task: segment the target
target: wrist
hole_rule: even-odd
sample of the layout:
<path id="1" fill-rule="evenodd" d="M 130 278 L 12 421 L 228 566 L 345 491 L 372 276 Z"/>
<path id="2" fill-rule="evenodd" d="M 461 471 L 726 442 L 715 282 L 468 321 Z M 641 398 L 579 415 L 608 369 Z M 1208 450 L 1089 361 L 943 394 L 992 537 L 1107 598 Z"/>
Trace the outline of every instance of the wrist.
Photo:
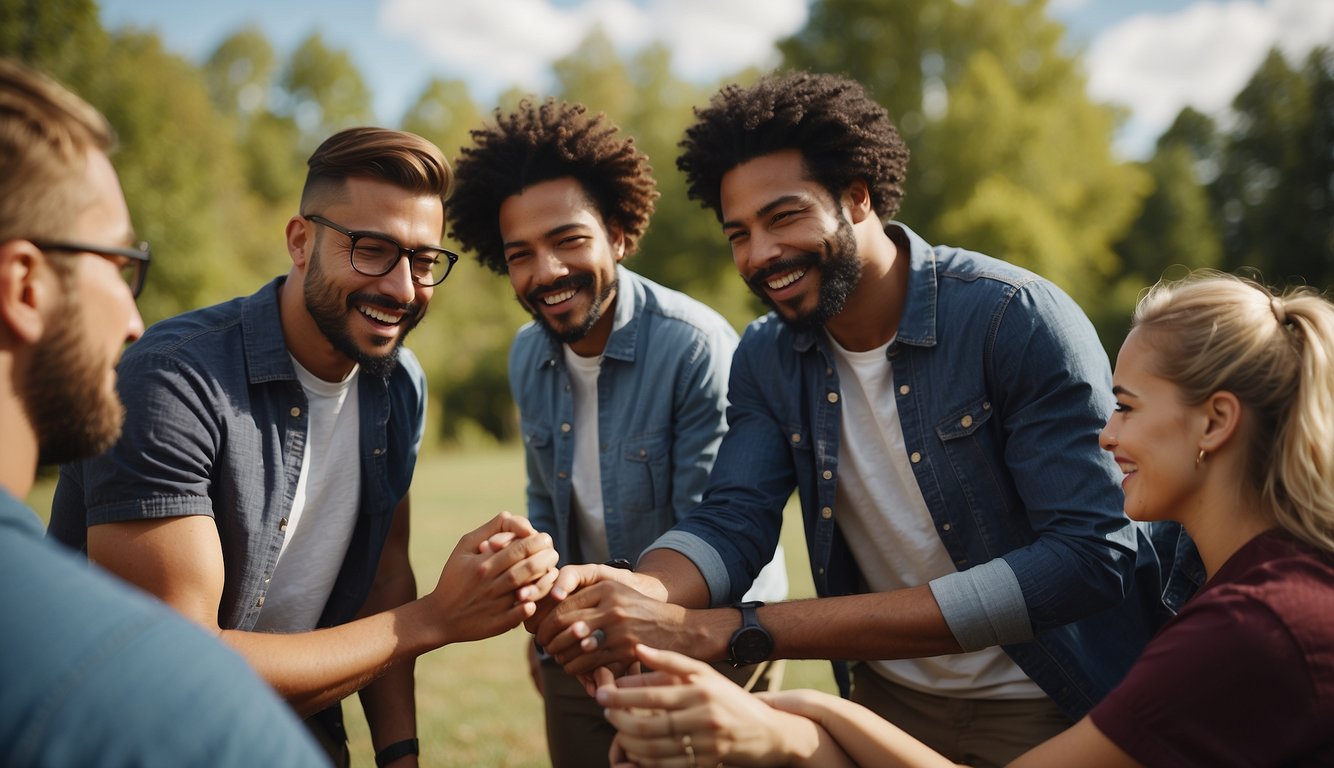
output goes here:
<path id="1" fill-rule="evenodd" d="M 402 759 L 410 756 L 415 757 L 419 755 L 419 741 L 416 737 L 395 742 L 377 751 L 375 757 L 376 768 L 388 768 L 403 761 Z"/>

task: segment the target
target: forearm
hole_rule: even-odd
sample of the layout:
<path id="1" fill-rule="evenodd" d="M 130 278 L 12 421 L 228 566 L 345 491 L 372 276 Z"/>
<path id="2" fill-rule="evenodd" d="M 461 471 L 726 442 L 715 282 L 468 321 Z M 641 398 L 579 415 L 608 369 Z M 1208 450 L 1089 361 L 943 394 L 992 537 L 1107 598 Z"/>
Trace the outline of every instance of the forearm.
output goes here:
<path id="1" fill-rule="evenodd" d="M 812 691 L 799 691 L 781 695 L 775 706 L 809 719 L 832 744 L 820 743 L 827 750 L 834 745 L 850 764 L 817 759 L 801 759 L 796 765 L 813 766 L 848 764 L 863 766 L 884 766 L 888 768 L 930 768 L 951 767 L 955 765 L 894 725 L 861 706 L 833 695 Z"/>
<path id="2" fill-rule="evenodd" d="M 646 553 L 635 567 L 635 573 L 639 577 L 634 585 L 636 589 L 653 598 L 689 608 L 703 608 L 710 605 L 710 595 L 708 586 L 701 573 L 691 560 L 678 552 L 667 549 L 655 549 Z"/>
<path id="3" fill-rule="evenodd" d="M 759 621 L 774 637 L 776 658 L 864 660 L 914 658 L 956 653 L 962 650 L 949 629 L 928 587 L 921 586 L 892 592 L 784 602 L 761 607 L 758 612 Z M 718 609 L 731 610 L 733 630 L 740 625 L 739 612 L 732 609 Z"/>
<path id="4" fill-rule="evenodd" d="M 421 599 L 400 607 L 339 626 L 304 633 L 274 634 L 228 630 L 222 633 L 222 640 L 246 658 L 261 676 L 303 716 L 319 711 L 362 688 L 385 673 L 390 666 L 451 642 L 448 632 L 431 613 L 431 607 Z"/>

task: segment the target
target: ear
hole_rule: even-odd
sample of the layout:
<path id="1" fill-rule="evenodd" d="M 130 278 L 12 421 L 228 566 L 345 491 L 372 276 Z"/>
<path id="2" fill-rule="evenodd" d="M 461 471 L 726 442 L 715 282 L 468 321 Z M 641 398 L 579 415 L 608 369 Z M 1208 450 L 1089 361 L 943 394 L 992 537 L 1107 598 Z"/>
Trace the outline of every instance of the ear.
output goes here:
<path id="1" fill-rule="evenodd" d="M 44 331 L 45 319 L 42 313 L 43 305 L 54 300 L 58 284 L 46 263 L 43 254 L 31 242 L 24 240 L 11 240 L 0 244 L 0 328 L 7 339 L 12 339 L 22 344 L 34 344 L 39 341 Z M 41 279 L 45 272 L 47 279 Z"/>
<path id="2" fill-rule="evenodd" d="M 1242 419 L 1242 406 L 1236 395 L 1228 391 L 1221 390 L 1210 395 L 1199 408 L 1205 422 L 1204 430 L 1201 435 L 1199 445 L 1201 449 L 1211 453 L 1220 449 L 1238 433 Z"/>
<path id="3" fill-rule="evenodd" d="M 616 263 L 621 263 L 625 256 L 625 240 L 623 232 L 619 227 L 612 226 L 608 226 L 607 229 L 609 239 L 613 252 Z"/>
<path id="4" fill-rule="evenodd" d="M 874 214 L 871 202 L 871 198 L 867 184 L 864 179 L 855 179 L 843 192 L 841 201 L 847 213 L 851 223 L 857 224 Z"/>
<path id="5" fill-rule="evenodd" d="M 314 225 L 299 215 L 291 217 L 287 224 L 285 234 L 289 254 L 294 266 L 304 269 L 306 267 L 314 246 Z"/>

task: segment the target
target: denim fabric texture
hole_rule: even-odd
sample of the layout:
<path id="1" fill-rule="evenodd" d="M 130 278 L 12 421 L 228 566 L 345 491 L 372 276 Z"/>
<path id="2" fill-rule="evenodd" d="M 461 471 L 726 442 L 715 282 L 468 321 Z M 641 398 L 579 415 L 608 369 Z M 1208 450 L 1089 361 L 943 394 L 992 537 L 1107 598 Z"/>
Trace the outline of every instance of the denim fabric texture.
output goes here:
<path id="1" fill-rule="evenodd" d="M 649 544 L 682 519 L 700 499 L 724 431 L 729 366 L 738 336 L 724 318 L 701 303 L 618 266 L 614 327 L 606 346 L 598 383 L 598 418 L 601 479 L 609 556 L 634 562 Z M 521 328 L 511 347 L 509 369 L 512 394 L 519 409 L 526 457 L 528 515 L 536 528 L 551 534 L 563 564 L 581 562 L 572 509 L 572 474 L 575 449 L 573 399 L 560 341 L 534 322 Z M 774 556 L 772 544 L 761 565 Z"/>
<path id="2" fill-rule="evenodd" d="M 50 534 L 73 548 L 86 549 L 86 526 L 131 520 L 206 514 L 216 519 L 226 570 L 218 622 L 225 629 L 251 630 L 259 615 L 268 580 L 276 564 L 299 477 L 308 428 L 307 398 L 296 376 L 284 339 L 279 313 L 281 276 L 252 295 L 158 322 L 126 350 L 118 369 L 118 388 L 127 408 L 124 434 L 116 445 L 102 456 L 63 467 L 53 504 Z M 426 394 L 424 373 L 414 355 L 404 347 L 388 380 L 362 373 L 359 384 L 361 500 L 355 531 L 319 626 L 332 626 L 350 621 L 366 601 L 397 504 L 407 495 L 423 433 Z"/>
<path id="3" fill-rule="evenodd" d="M 1159 563 L 1145 535 L 1122 513 L 1121 474 L 1110 456 L 1098 447 L 1098 435 L 1114 403 L 1107 357 L 1090 323 L 1076 304 L 1053 284 L 1027 271 L 975 252 L 928 244 L 902 224 L 894 223 L 910 243 L 910 277 L 896 341 L 887 348 L 910 464 L 942 541 L 958 570 L 930 584 L 953 635 L 967 651 L 998 644 L 1072 717 L 1078 717 L 1119 681 L 1156 627 L 1169 615 L 1162 603 Z M 784 504 L 794 488 L 799 492 L 814 583 L 821 597 L 865 592 L 860 572 L 839 529 L 835 495 L 839 470 L 840 414 L 838 373 L 823 333 L 795 332 L 771 313 L 748 326 L 734 359 L 729 396 L 729 426 L 702 503 L 687 519 L 652 545 L 684 553 L 702 571 L 716 605 L 735 600 L 745 590 L 778 539 Z"/>
<path id="4" fill-rule="evenodd" d="M 0 741 L 4 766 L 106 766 L 247 768 L 251 766 L 322 766 L 328 763 L 292 712 L 240 657 L 188 620 L 44 538 L 37 515 L 0 489 L 0 609 L 6 620 L 0 641 Z"/>

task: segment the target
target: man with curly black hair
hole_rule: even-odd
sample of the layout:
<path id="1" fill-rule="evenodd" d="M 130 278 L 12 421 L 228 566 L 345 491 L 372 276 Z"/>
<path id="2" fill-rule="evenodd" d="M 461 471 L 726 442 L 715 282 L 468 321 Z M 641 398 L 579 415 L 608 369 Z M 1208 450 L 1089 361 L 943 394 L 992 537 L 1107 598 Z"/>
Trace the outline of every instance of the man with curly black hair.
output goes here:
<path id="1" fill-rule="evenodd" d="M 678 166 L 686 173 L 690 195 L 718 215 L 741 277 L 773 311 L 750 325 L 738 347 L 731 376 L 729 423 L 704 501 L 690 516 L 648 548 L 633 575 L 586 567 L 564 569 L 551 594 L 575 592 L 545 618 L 537 637 L 574 674 L 627 663 L 632 657 L 582 642 L 593 630 L 710 659 L 824 658 L 854 660 L 852 696 L 954 760 L 976 765 L 1002 764 L 1066 727 L 1118 682 L 1162 616 L 1157 559 L 1121 510 L 1120 471 L 1096 441 L 1112 403 L 1107 359 L 1090 324 L 1074 301 L 1049 282 L 1012 264 L 958 248 L 931 245 L 894 218 L 902 198 L 908 152 L 885 111 L 856 82 L 837 76 L 796 72 L 720 90 L 687 132 Z M 801 501 L 814 582 L 821 599 L 760 607 L 744 603 L 718 609 L 738 599 L 779 534 L 782 508 L 795 488 Z M 694 759 L 687 722 L 677 722 L 685 754 Z M 639 592 L 677 604 L 655 604 Z"/>
<path id="2" fill-rule="evenodd" d="M 584 106 L 548 99 L 522 102 L 512 114 L 496 113 L 494 123 L 472 132 L 474 145 L 463 149 L 456 170 L 457 187 L 448 210 L 452 236 L 491 270 L 508 276 L 519 302 L 535 319 L 516 334 L 509 360 L 510 387 L 519 409 L 526 453 L 528 514 L 535 527 L 552 535 L 562 563 L 633 562 L 654 539 L 677 523 L 700 499 L 724 430 L 728 369 L 738 337 L 722 316 L 693 299 L 637 275 L 620 264 L 637 246 L 647 227 L 657 194 L 647 158 L 603 115 L 590 115 Z M 605 764 L 614 731 L 583 685 L 533 648 L 534 682 L 544 695 L 549 749 L 554 767 Z M 786 596 L 786 574 L 771 543 L 753 591 L 764 600 Z M 621 641 L 609 631 L 589 640 L 612 645 Z M 728 671 L 738 681 L 753 673 L 749 668 Z"/>

